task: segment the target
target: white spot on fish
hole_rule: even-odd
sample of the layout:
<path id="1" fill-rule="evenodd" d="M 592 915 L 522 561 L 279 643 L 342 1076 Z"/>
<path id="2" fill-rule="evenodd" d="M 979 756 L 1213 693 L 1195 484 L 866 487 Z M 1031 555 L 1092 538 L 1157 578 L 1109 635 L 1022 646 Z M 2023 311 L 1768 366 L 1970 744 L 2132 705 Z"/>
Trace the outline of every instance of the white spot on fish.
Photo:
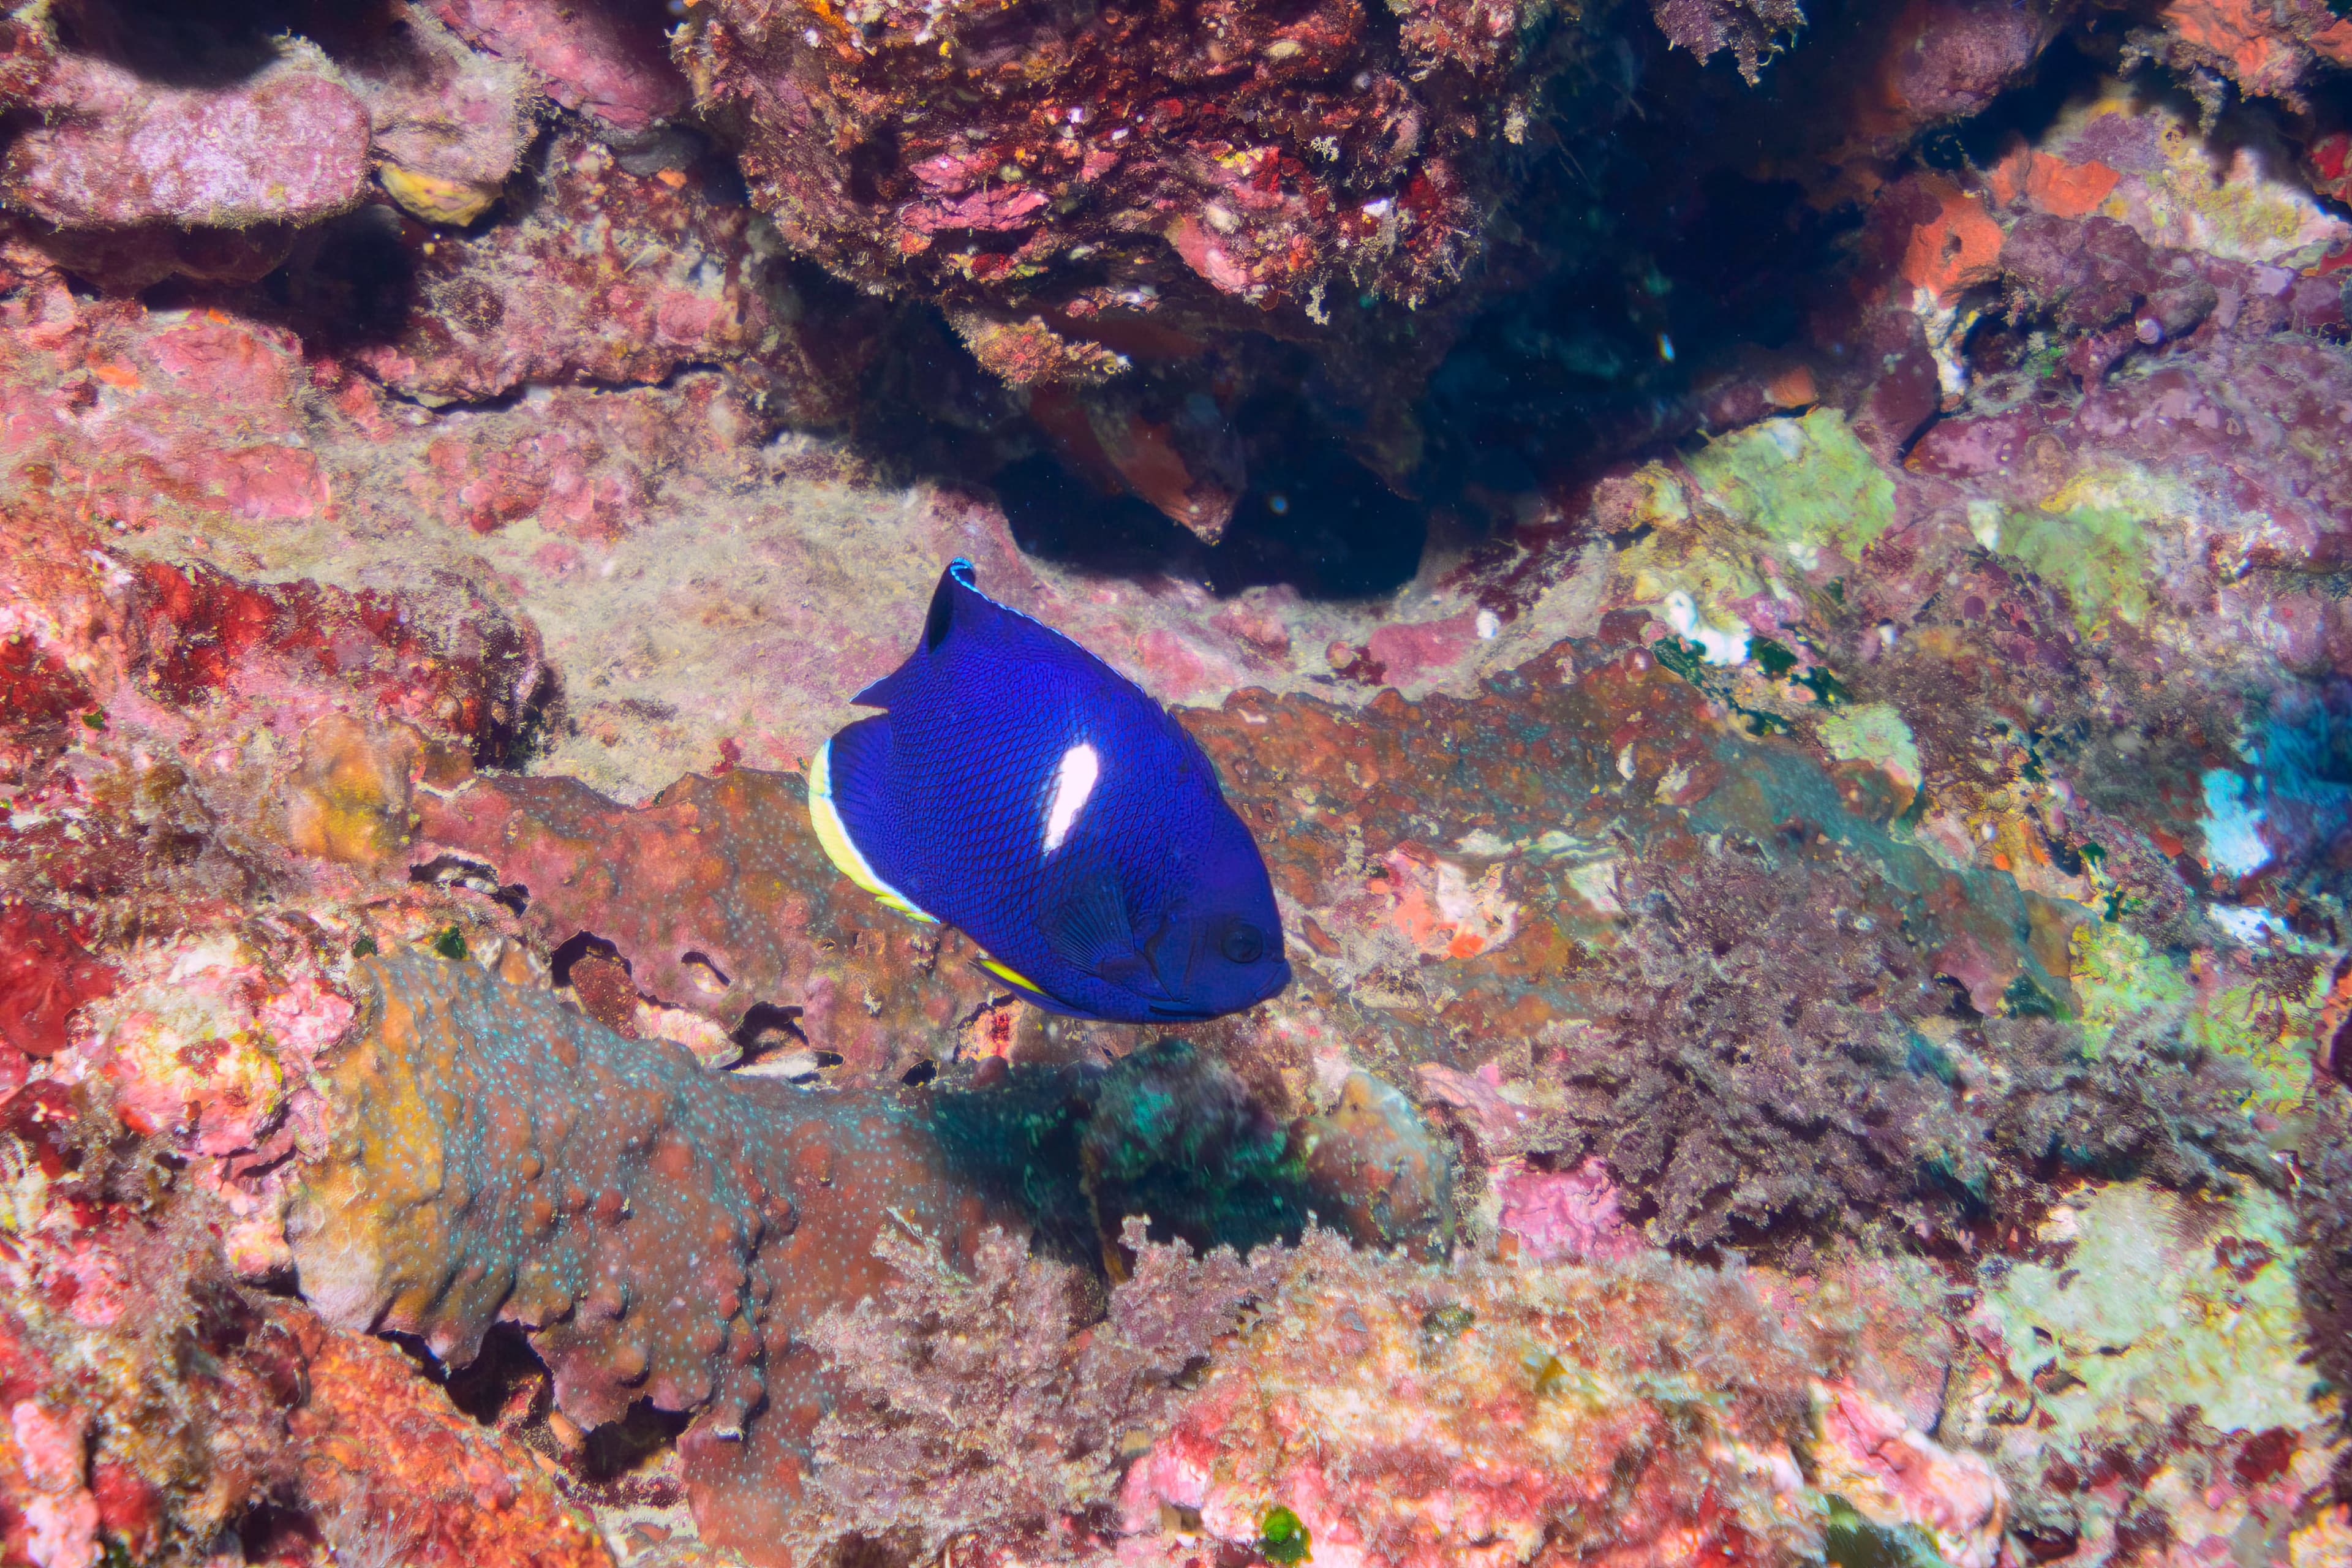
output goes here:
<path id="1" fill-rule="evenodd" d="M 1087 803 L 1100 775 L 1099 756 L 1090 744 L 1081 742 L 1068 749 L 1061 758 L 1057 770 L 1055 794 L 1047 814 L 1043 852 L 1049 855 L 1060 848 Z"/>

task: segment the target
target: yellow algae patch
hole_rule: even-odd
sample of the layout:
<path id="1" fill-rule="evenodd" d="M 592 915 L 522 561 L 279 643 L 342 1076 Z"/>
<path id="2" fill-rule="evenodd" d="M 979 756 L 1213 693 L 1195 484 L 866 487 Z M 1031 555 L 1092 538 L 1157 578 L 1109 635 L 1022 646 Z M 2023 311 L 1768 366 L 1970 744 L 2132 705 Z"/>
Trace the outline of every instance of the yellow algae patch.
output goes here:
<path id="1" fill-rule="evenodd" d="M 1823 715 L 1816 721 L 1816 731 L 1830 754 L 1843 761 L 1862 761 L 1876 765 L 1898 782 L 1916 791 L 1923 779 L 1919 753 L 1912 731 L 1892 703 L 1872 703 Z"/>
<path id="2" fill-rule="evenodd" d="M 300 761 L 288 785 L 285 805 L 288 843 L 300 854 L 347 863 L 380 864 L 396 856 L 407 842 L 413 771 L 421 750 L 416 735 L 401 725 L 385 733 L 373 732 L 347 716 L 332 713 L 310 728 L 303 736 Z"/>
<path id="3" fill-rule="evenodd" d="M 409 170 L 393 163 L 380 166 L 377 176 L 383 188 L 402 207 L 423 221 L 448 226 L 464 226 L 480 216 L 498 198 L 503 187 L 497 184 L 485 185 Z"/>
<path id="4" fill-rule="evenodd" d="M 2326 993 L 2326 966 L 2315 966 L 2306 989 L 2285 994 L 2239 967 L 2230 952 L 2201 949 L 2182 959 L 2155 950 L 2147 940 L 2114 922 L 2092 921 L 2076 929 L 2072 939 L 2075 986 L 2086 1046 L 2095 1052 L 2108 1049 L 2119 1035 L 2178 1035 L 2181 1043 L 2235 1059 L 2252 1070 L 2257 1086 L 2250 1109 L 2279 1112 L 2301 1104 L 2313 1079 L 2312 1038 Z"/>

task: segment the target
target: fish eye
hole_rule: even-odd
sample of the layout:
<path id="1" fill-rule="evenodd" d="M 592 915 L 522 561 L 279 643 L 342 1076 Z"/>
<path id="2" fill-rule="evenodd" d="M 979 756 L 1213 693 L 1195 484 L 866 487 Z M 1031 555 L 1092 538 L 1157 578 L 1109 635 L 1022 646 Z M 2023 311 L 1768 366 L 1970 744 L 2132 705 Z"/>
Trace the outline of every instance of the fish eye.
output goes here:
<path id="1" fill-rule="evenodd" d="M 1236 922 L 1225 931 L 1220 941 L 1221 952 L 1226 960 L 1236 964 L 1246 964 L 1255 962 L 1262 956 L 1265 947 L 1264 934 L 1255 926 L 1246 922 Z"/>

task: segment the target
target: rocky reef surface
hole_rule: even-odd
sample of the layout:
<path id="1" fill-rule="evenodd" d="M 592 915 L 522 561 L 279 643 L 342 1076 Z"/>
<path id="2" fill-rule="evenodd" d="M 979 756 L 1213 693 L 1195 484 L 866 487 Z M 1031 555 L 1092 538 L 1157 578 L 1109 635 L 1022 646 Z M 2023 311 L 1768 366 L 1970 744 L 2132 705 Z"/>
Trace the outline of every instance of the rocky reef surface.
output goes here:
<path id="1" fill-rule="evenodd" d="M 2335 1564 L 2352 1552 L 2352 16 L 2330 0 L 1727 0 L 898 4 L 893 0 L 20 0 L 0 15 L 0 1563 L 771 1565 L 1742 1565 Z M 806 822 L 807 758 L 905 649 L 950 555 L 1174 706 L 1266 852 L 1297 980 L 1249 1014 L 1160 1031 L 1047 1017 L 1005 992 L 958 932 L 905 922 L 832 870 Z"/>

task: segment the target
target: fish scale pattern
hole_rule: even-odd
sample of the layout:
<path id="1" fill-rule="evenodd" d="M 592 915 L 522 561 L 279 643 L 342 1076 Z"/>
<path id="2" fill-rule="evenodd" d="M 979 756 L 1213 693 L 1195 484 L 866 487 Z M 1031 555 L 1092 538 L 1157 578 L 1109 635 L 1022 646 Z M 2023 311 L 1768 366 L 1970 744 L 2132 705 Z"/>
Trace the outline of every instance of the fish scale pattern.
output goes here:
<path id="1" fill-rule="evenodd" d="M 667 1042 L 626 1040 L 541 992 L 503 983 L 471 963 L 407 957 L 365 963 L 359 971 L 370 1023 L 327 1075 L 338 1131 L 299 1194 L 289 1226 L 305 1293 L 335 1322 L 415 1333 L 448 1362 L 469 1362 L 493 1323 L 519 1321 L 552 1373 L 557 1406 L 585 1426 L 619 1417 L 635 1400 L 695 1415 L 685 1442 L 688 1480 L 709 1531 L 749 1530 L 795 1489 L 808 1433 L 833 1398 L 829 1384 L 795 1336 L 830 1307 L 861 1300 L 889 1278 L 871 1245 L 894 1214 L 963 1255 L 983 1226 L 1011 1219 L 950 1175 L 940 1146 L 913 1106 L 885 1091 L 835 1093 L 711 1074 Z"/>

